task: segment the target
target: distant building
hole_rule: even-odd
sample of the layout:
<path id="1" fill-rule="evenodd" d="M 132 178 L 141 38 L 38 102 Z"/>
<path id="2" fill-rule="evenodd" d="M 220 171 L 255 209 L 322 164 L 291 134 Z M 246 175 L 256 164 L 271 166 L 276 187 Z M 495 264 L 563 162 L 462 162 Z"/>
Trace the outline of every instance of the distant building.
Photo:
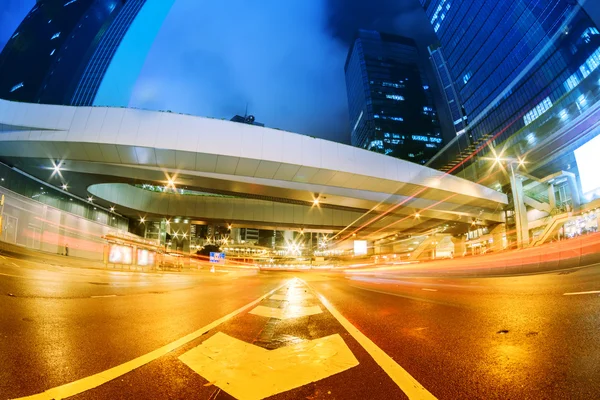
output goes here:
<path id="1" fill-rule="evenodd" d="M 0 98 L 22 102 L 85 106 L 94 105 L 98 94 L 105 85 L 109 86 L 103 91 L 112 93 L 111 98 L 119 97 L 116 92 L 126 100 L 104 105 L 125 106 L 129 101 L 128 89 L 123 87 L 126 78 L 131 85 L 137 78 L 148 49 L 154 41 L 154 37 L 174 0 L 38 0 L 9 40 L 0 55 Z M 142 20 L 138 20 L 138 30 L 143 29 L 143 35 L 135 38 L 135 52 L 129 48 L 118 51 L 137 18 L 144 13 Z M 120 66 L 110 74 L 110 66 L 119 54 L 123 55 Z"/>
<path id="2" fill-rule="evenodd" d="M 420 65 L 416 43 L 411 39 L 395 35 L 381 33 L 374 31 L 360 30 L 349 52 L 345 66 L 345 73 L 350 117 L 351 145 L 418 163 L 423 165 L 444 146 L 431 92 L 423 70 Z"/>
<path id="3" fill-rule="evenodd" d="M 245 116 L 236 115 L 230 120 L 234 122 L 244 123 L 252 125 L 264 127 L 265 125 L 261 123 L 255 121 L 255 117 L 253 115 L 249 115 Z"/>
<path id="4" fill-rule="evenodd" d="M 240 241 L 243 243 L 250 243 L 257 244 L 259 241 L 259 231 L 258 229 L 246 228 L 241 228 L 240 231 Z"/>

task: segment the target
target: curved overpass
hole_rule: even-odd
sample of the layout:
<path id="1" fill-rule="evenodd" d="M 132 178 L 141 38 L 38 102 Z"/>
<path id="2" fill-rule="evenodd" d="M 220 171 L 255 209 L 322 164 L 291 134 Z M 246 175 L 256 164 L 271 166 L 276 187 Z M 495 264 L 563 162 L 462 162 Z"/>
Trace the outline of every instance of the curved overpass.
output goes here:
<path id="1" fill-rule="evenodd" d="M 495 222 L 502 222 L 502 215 L 496 211 L 508 202 L 505 195 L 483 186 L 412 163 L 345 145 L 279 130 L 220 120 L 170 113 L 121 108 L 57 106 L 0 101 L 0 160 L 59 187 L 62 182 L 48 173 L 54 162 L 60 161 L 63 174 L 76 194 L 83 196 L 91 193 L 110 204 L 117 204 L 132 216 L 146 212 L 158 216 L 183 216 L 200 219 L 235 220 L 281 226 L 327 227 L 334 230 L 353 223 L 360 225 L 356 220 L 367 211 L 382 213 L 401 201 L 406 203 L 371 227 L 385 226 L 404 215 L 409 215 L 430 206 L 419 221 L 408 220 L 394 226 L 394 230 L 416 229 L 415 225 L 447 221 L 470 222 L 473 217 Z M 209 193 L 221 193 L 230 197 L 213 197 L 209 208 L 207 199 L 193 199 L 180 196 L 168 198 L 169 206 L 156 205 L 167 202 L 130 185 L 142 183 L 165 185 L 171 178 L 176 186 Z M 312 205 L 315 196 L 319 199 L 319 208 L 326 217 L 317 217 Z"/>

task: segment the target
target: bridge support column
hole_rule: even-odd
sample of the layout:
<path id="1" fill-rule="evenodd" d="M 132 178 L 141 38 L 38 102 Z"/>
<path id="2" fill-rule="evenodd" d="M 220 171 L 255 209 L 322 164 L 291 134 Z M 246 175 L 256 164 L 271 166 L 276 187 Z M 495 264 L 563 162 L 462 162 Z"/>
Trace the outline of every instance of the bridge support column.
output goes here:
<path id="1" fill-rule="evenodd" d="M 510 177 L 510 181 L 514 206 L 517 238 L 517 247 L 520 248 L 527 247 L 529 243 L 529 233 L 527 212 L 524 200 L 524 193 L 522 181 L 515 173 L 512 163 L 510 166 L 511 172 Z"/>
<path id="2" fill-rule="evenodd" d="M 454 245 L 454 251 L 453 256 L 456 257 L 461 257 L 465 256 L 466 250 L 466 236 L 461 236 L 457 237 L 452 235 L 451 240 Z"/>

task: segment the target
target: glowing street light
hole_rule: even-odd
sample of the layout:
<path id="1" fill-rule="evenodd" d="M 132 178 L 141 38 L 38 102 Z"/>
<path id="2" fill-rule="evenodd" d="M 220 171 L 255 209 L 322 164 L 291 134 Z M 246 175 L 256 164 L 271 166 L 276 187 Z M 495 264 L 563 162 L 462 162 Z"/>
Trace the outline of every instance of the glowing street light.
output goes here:
<path id="1" fill-rule="evenodd" d="M 89 196 L 87 199 L 87 201 L 91 203 L 91 201 L 92 203 L 94 199 L 93 196 Z"/>
<path id="2" fill-rule="evenodd" d="M 110 208 L 110 212 L 113 213 L 115 212 L 115 206 L 111 206 Z"/>
<path id="3" fill-rule="evenodd" d="M 68 191 L 68 185 L 65 183 L 63 183 L 61 187 L 62 187 L 62 189 L 66 191 L 67 189 Z"/>
<path id="4" fill-rule="evenodd" d="M 56 162 L 52 161 L 52 167 L 53 173 L 52 171 L 51 177 L 53 177 L 58 174 L 59 177 L 62 177 L 61 172 L 61 162 Z"/>
<path id="5" fill-rule="evenodd" d="M 416 213 L 415 216 L 416 219 L 419 219 L 420 217 L 420 213 Z"/>
<path id="6" fill-rule="evenodd" d="M 140 223 L 143 223 L 141 224 L 145 223 L 146 219 L 145 221 L 145 217 L 141 217 L 140 219 Z"/>

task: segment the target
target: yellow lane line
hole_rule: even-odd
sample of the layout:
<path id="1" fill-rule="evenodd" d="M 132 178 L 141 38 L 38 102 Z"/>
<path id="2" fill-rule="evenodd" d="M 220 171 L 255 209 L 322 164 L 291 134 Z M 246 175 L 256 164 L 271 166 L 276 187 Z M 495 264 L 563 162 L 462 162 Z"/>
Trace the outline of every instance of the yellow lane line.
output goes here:
<path id="1" fill-rule="evenodd" d="M 130 361 L 107 370 L 73 382 L 50 389 L 42 393 L 16 399 L 14 400 L 58 400 L 70 397 L 95 388 L 159 358 L 180 347 L 200 337 L 210 330 L 257 304 L 267 297 L 288 284 L 287 282 L 257 299 L 217 320 L 177 340 L 151 352 Z"/>
<path id="2" fill-rule="evenodd" d="M 410 400 L 435 400 L 436 398 L 405 370 L 388 355 L 344 317 L 324 296 L 317 294 L 322 303 L 328 310 L 353 337 L 369 354 L 407 396 Z"/>

